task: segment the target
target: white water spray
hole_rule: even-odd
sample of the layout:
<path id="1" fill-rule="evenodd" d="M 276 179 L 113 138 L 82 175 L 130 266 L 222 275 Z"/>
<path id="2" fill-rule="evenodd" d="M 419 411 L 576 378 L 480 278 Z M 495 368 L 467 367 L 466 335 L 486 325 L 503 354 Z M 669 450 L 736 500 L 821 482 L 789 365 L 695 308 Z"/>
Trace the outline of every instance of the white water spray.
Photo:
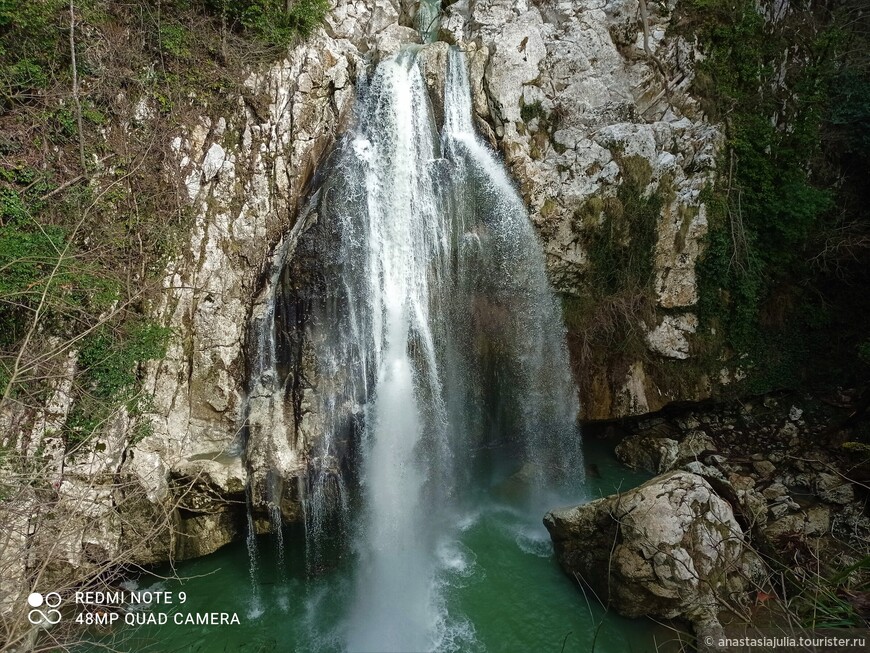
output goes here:
<path id="1" fill-rule="evenodd" d="M 303 233 L 298 248 L 312 257 L 317 288 L 307 288 L 303 346 L 293 356 L 309 350 L 316 373 L 314 397 L 318 439 L 309 443 L 308 477 L 304 498 L 309 571 L 318 572 L 335 537 L 349 528 L 350 490 L 358 480 L 360 503 L 351 531 L 355 559 L 354 592 L 344 630 L 347 651 L 441 651 L 473 636 L 473 625 L 448 613 L 442 592 L 445 576 L 457 577 L 467 563 L 455 541 L 463 514 L 473 501 L 471 486 L 501 483 L 511 473 L 524 487 L 528 510 L 538 524 L 555 491 L 582 484 L 576 392 L 570 375 L 560 310 L 546 279 L 543 252 L 522 202 L 498 157 L 476 136 L 464 55 L 451 49 L 445 87 L 443 129 L 436 126 L 425 81 L 411 48 L 380 64 L 361 101 L 355 128 L 345 136 L 326 167 L 312 209 L 317 227 Z M 271 275 L 273 310 L 262 314 L 287 341 L 294 292 L 274 290 L 284 282 Z M 257 344 L 269 354 L 254 365 L 266 384 L 286 364 L 272 334 Z M 287 393 L 286 379 L 264 393 L 272 405 Z M 292 286 L 295 267 L 281 276 Z"/>

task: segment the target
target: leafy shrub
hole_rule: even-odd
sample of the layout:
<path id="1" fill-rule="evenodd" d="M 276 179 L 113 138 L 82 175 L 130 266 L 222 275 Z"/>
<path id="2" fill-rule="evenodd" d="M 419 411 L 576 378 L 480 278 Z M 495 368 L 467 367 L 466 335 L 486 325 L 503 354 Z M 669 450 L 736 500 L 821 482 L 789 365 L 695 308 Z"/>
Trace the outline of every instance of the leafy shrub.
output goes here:
<path id="1" fill-rule="evenodd" d="M 669 199 L 671 181 L 665 176 L 651 189 L 652 169 L 646 158 L 635 156 L 616 156 L 623 178 L 614 197 L 590 197 L 575 213 L 575 227 L 582 235 L 588 258 L 586 282 L 575 297 L 563 296 L 562 307 L 570 344 L 580 369 L 587 373 L 592 369 L 613 366 L 620 354 L 628 360 L 643 357 L 646 351 L 642 324 L 651 318 L 654 304 L 653 273 L 657 223 L 663 206 Z"/>
<path id="2" fill-rule="evenodd" d="M 287 45 L 298 35 L 307 36 L 322 22 L 329 8 L 328 0 L 296 0 L 288 7 L 284 0 L 209 0 L 208 4 L 215 12 L 223 16 L 229 23 L 242 27 L 268 43 L 276 45 Z"/>
<path id="3" fill-rule="evenodd" d="M 163 50 L 168 54 L 178 59 L 185 59 L 191 56 L 189 41 L 191 37 L 187 30 L 182 26 L 177 24 L 164 24 L 159 27 L 160 44 Z"/>
<path id="4" fill-rule="evenodd" d="M 50 80 L 52 69 L 56 65 L 59 52 L 60 16 L 67 3 L 62 0 L 42 0 L 36 1 L 0 0 L 0 103 L 5 104 L 27 98 L 35 90 L 45 87 Z"/>
<path id="5" fill-rule="evenodd" d="M 102 326 L 86 338 L 80 351 L 78 361 L 81 384 L 79 396 L 67 421 L 67 442 L 73 444 L 84 441 L 109 417 L 116 406 L 125 405 L 128 410 L 135 413 L 140 405 L 137 393 L 138 366 L 145 361 L 164 357 L 170 330 L 143 319 L 129 321 L 117 328 L 106 325 Z"/>
<path id="6" fill-rule="evenodd" d="M 119 296 L 117 283 L 99 273 L 97 269 L 78 258 L 76 248 L 67 243 L 64 229 L 48 225 L 37 229 L 11 224 L 0 230 L 0 328 L 0 345 L 9 346 L 18 340 L 30 323 L 28 318 L 39 304 L 43 303 L 42 316 L 44 328 L 63 330 L 70 315 L 76 313 L 99 312 L 104 310 Z"/>
<path id="7" fill-rule="evenodd" d="M 830 124 L 849 126 L 850 134 L 842 136 L 858 149 L 866 133 L 854 127 L 866 126 L 870 112 L 862 102 L 870 90 L 865 74 L 850 69 L 847 38 L 836 17 L 801 9 L 777 24 L 766 23 L 751 0 L 691 0 L 683 7 L 679 27 L 692 33 L 706 51 L 706 58 L 698 64 L 694 88 L 706 111 L 724 124 L 727 141 L 716 185 L 705 193 L 710 222 L 705 252 L 698 266 L 701 318 L 706 329 L 724 333 L 732 350 L 747 355 L 765 381 L 749 379 L 755 390 L 767 390 L 798 379 L 797 369 L 812 355 L 831 349 L 819 335 L 829 326 L 806 316 L 829 317 L 820 298 L 831 291 L 830 281 L 820 278 L 809 263 L 817 247 L 836 232 L 843 215 L 834 209 L 842 205 L 838 151 L 830 146 Z M 785 310 L 780 310 L 784 293 L 792 297 Z"/>
<path id="8" fill-rule="evenodd" d="M 521 117 L 524 123 L 528 123 L 535 119 L 542 119 L 546 118 L 546 112 L 543 108 L 541 101 L 538 100 L 530 104 L 522 104 L 521 109 Z"/>
<path id="9" fill-rule="evenodd" d="M 618 189 L 616 197 L 602 200 L 593 197 L 593 212 L 600 204 L 601 226 L 589 230 L 586 243 L 589 260 L 590 284 L 600 294 L 613 296 L 631 288 L 645 294 L 651 287 L 657 221 L 663 205 L 662 189 L 670 183 L 663 179 L 655 192 L 647 193 L 647 187 L 651 181 L 652 171 L 649 162 L 642 157 L 626 157 L 619 160 L 623 180 Z"/>

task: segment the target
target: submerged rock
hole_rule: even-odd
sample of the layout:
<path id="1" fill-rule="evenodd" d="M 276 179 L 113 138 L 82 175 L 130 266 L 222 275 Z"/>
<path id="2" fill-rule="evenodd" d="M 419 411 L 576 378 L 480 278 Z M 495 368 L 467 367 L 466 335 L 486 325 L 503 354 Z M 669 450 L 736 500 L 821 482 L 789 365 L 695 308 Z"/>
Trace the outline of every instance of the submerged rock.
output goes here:
<path id="1" fill-rule="evenodd" d="M 599 600 L 628 617 L 647 615 L 662 618 L 682 617 L 691 620 L 699 634 L 715 634 L 721 628 L 717 616 L 726 605 L 746 600 L 747 582 L 762 569 L 762 562 L 748 547 L 730 505 L 716 494 L 708 483 L 698 475 L 677 470 L 660 476 L 628 492 L 599 499 L 584 505 L 552 511 L 543 519 L 553 541 L 559 563 L 565 572 L 594 591 Z"/>
<path id="2" fill-rule="evenodd" d="M 679 444 L 676 440 L 665 437 L 655 437 L 644 435 L 635 435 L 625 439 L 616 446 L 615 453 L 618 459 L 626 465 L 634 469 L 641 469 L 656 473 L 663 473 L 673 468 L 677 460 Z"/>
<path id="3" fill-rule="evenodd" d="M 631 436 L 620 442 L 615 449 L 615 454 L 621 462 L 634 469 L 640 469 L 659 474 L 669 471 L 695 460 L 704 453 L 715 451 L 716 447 L 711 438 L 701 431 L 694 430 L 681 440 L 642 433 Z"/>

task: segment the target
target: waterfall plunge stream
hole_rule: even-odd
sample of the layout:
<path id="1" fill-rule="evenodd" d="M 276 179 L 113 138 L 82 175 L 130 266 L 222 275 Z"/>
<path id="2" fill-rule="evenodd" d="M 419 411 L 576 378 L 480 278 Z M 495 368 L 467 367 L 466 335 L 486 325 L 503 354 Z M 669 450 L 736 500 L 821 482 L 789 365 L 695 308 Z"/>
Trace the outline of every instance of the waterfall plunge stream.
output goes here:
<path id="1" fill-rule="evenodd" d="M 343 138 L 321 175 L 320 187 L 298 225 L 317 223 L 300 237 L 296 253 L 281 247 L 255 324 L 257 352 L 251 402 L 264 400 L 273 414 L 286 399 L 287 357 L 302 357 L 301 348 L 281 344 L 297 313 L 285 287 L 291 260 L 316 250 L 318 289 L 309 292 L 305 335 L 317 377 L 313 413 L 317 418 L 303 494 L 309 566 L 316 571 L 336 541 L 349 540 L 355 559 L 353 593 L 342 628 L 345 649 L 352 651 L 424 651 L 449 649 L 457 618 L 448 614 L 442 590 L 461 522 L 475 509 L 473 487 L 508 483 L 522 489 L 524 509 L 539 532 L 542 514 L 583 483 L 576 393 L 570 373 L 560 310 L 546 279 L 543 253 L 522 201 L 495 153 L 476 136 L 464 54 L 451 48 L 445 84 L 443 126 L 439 132 L 425 82 L 413 48 L 380 63 L 359 104 L 355 127 Z M 287 466 L 289 453 L 264 455 Z M 357 486 L 359 498 L 352 511 L 349 496 Z M 270 513 L 279 515 L 275 499 L 270 497 Z"/>

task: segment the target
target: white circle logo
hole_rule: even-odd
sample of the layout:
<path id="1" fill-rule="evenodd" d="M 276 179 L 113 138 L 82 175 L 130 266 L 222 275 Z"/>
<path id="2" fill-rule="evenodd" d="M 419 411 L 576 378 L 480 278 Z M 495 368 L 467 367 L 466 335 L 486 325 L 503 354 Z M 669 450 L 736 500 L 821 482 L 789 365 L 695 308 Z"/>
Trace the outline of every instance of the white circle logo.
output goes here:
<path id="1" fill-rule="evenodd" d="M 56 609 L 61 603 L 62 599 L 59 593 L 55 592 L 51 592 L 43 596 L 41 593 L 35 592 L 29 595 L 27 601 L 30 606 L 34 608 L 28 612 L 28 620 L 31 624 L 38 625 L 46 624 L 51 625 L 57 624 L 62 618 L 60 611 Z M 38 608 L 44 604 L 51 609 L 44 611 Z"/>

